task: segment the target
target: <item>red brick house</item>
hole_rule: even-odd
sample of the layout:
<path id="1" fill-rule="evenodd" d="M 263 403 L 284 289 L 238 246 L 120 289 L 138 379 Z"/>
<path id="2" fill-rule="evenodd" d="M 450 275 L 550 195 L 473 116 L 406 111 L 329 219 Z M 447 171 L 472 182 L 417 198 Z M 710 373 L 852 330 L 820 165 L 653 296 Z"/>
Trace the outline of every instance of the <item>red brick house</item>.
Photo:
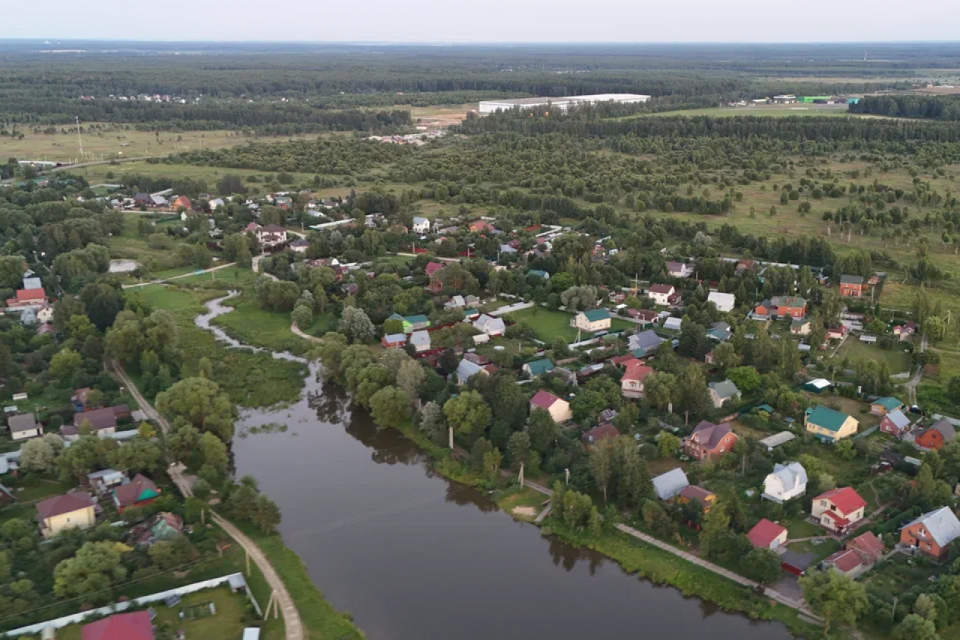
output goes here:
<path id="1" fill-rule="evenodd" d="M 707 421 L 701 421 L 691 434 L 683 439 L 683 449 L 686 454 L 698 460 L 708 460 L 717 458 L 729 452 L 738 440 L 738 436 L 733 432 L 731 426 L 726 423 L 717 425 Z"/>
<path id="2" fill-rule="evenodd" d="M 936 560 L 940 560 L 949 553 L 949 547 L 956 538 L 960 536 L 960 522 L 948 506 L 924 514 L 904 527 L 901 531 L 900 544 L 918 550 L 923 554 Z"/>
<path id="3" fill-rule="evenodd" d="M 771 299 L 771 306 L 776 308 L 776 313 L 778 317 L 782 318 L 789 315 L 793 318 L 803 318 L 807 313 L 807 302 L 804 298 L 796 296 L 777 296 Z"/>
<path id="4" fill-rule="evenodd" d="M 917 434 L 915 441 L 916 445 L 925 449 L 932 449 L 939 450 L 954 439 L 956 435 L 956 431 L 952 424 L 944 418 L 933 425 Z"/>
<path id="5" fill-rule="evenodd" d="M 844 275 L 840 277 L 839 291 L 841 296 L 846 297 L 861 297 L 863 294 L 865 286 L 863 277 L 859 276 Z"/>
<path id="6" fill-rule="evenodd" d="M 900 438 L 905 432 L 909 430 L 911 424 L 909 418 L 900 410 L 896 410 L 885 415 L 882 419 L 880 425 L 880 431 L 894 436 Z"/>
<path id="7" fill-rule="evenodd" d="M 425 271 L 430 280 L 428 287 L 433 292 L 438 293 L 442 291 L 443 287 L 439 272 L 446 266 L 441 263 L 431 261 L 425 266 Z"/>

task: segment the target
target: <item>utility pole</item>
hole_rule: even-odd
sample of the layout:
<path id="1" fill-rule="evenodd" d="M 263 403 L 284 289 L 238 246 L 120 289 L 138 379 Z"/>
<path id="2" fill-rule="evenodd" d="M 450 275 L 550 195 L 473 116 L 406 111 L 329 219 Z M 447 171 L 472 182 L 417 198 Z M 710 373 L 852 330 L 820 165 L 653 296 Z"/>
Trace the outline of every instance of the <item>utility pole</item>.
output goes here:
<path id="1" fill-rule="evenodd" d="M 79 145 L 79 149 L 81 158 L 83 157 L 84 153 L 83 154 L 82 140 L 79 121 L 79 117 L 77 115 L 76 119 L 77 131 Z"/>

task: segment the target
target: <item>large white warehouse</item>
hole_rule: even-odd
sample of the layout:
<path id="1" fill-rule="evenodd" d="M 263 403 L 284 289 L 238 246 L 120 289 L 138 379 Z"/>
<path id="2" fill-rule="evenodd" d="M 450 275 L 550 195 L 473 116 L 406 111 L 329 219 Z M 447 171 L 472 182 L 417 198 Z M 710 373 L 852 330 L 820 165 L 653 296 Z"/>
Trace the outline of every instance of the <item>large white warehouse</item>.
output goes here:
<path id="1" fill-rule="evenodd" d="M 484 101 L 479 103 L 479 114 L 486 114 L 492 113 L 498 110 L 507 110 L 515 107 L 526 108 L 531 108 L 549 105 L 564 112 L 569 106 L 588 103 L 592 104 L 602 102 L 635 103 L 643 103 L 648 101 L 652 96 L 636 94 L 598 94 L 591 95 L 564 97 L 552 97 L 512 99 Z"/>

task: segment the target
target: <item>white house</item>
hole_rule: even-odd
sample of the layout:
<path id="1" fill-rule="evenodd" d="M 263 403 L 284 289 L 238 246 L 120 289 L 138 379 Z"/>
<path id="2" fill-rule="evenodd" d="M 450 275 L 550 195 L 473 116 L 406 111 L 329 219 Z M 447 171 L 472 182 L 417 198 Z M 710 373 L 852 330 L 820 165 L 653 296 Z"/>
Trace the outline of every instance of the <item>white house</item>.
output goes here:
<path id="1" fill-rule="evenodd" d="M 413 232 L 420 234 L 424 234 L 429 233 L 431 226 L 430 220 L 426 218 L 420 217 L 414 217 L 412 223 L 412 228 Z"/>
<path id="2" fill-rule="evenodd" d="M 429 332 L 424 330 L 419 331 L 414 331 L 410 336 L 408 343 L 413 346 L 416 352 L 418 353 L 429 350 L 431 347 L 431 340 Z"/>
<path id="3" fill-rule="evenodd" d="M 581 312 L 575 316 L 573 324 L 576 328 L 592 333 L 603 330 L 609 330 L 611 326 L 611 317 L 608 311 L 604 308 L 600 308 Z"/>
<path id="4" fill-rule="evenodd" d="M 671 299 L 676 295 L 676 289 L 672 285 L 660 284 L 654 284 L 649 288 L 648 295 L 653 302 L 653 303 L 659 306 L 669 306 L 671 303 Z"/>
<path id="5" fill-rule="evenodd" d="M 680 331 L 682 326 L 683 318 L 669 317 L 664 320 L 663 329 L 674 331 Z"/>
<path id="6" fill-rule="evenodd" d="M 464 358 L 459 364 L 456 372 L 458 385 L 463 385 L 474 375 L 478 374 L 489 375 L 485 369 L 479 365 Z"/>
<path id="7" fill-rule="evenodd" d="M 778 503 L 782 503 L 803 495 L 805 492 L 808 479 L 807 474 L 803 466 L 797 462 L 793 462 L 786 465 L 776 464 L 773 471 L 765 478 L 762 498 L 770 500 Z"/>
<path id="8" fill-rule="evenodd" d="M 666 264 L 667 271 L 671 277 L 682 278 L 689 278 L 693 273 L 693 269 L 684 263 L 667 261 Z"/>
<path id="9" fill-rule="evenodd" d="M 505 324 L 502 318 L 497 318 L 483 313 L 478 319 L 473 322 L 473 327 L 491 337 L 500 336 L 505 332 Z"/>
<path id="10" fill-rule="evenodd" d="M 23 414 L 9 417 L 7 421 L 12 440 L 22 440 L 43 435 L 43 428 L 41 424 L 36 421 L 33 414 Z"/>
<path id="11" fill-rule="evenodd" d="M 727 313 L 733 311 L 736 303 L 735 295 L 730 293 L 710 292 L 708 296 L 708 302 L 712 302 L 720 312 Z"/>
<path id="12" fill-rule="evenodd" d="M 287 241 L 287 230 L 275 224 L 271 224 L 264 227 L 258 227 L 255 232 L 257 239 L 261 246 L 269 248 L 285 244 Z"/>
<path id="13" fill-rule="evenodd" d="M 736 400 L 740 398 L 741 392 L 731 380 L 725 380 L 721 382 L 713 382 L 708 384 L 710 397 L 715 408 L 721 408 L 728 400 Z"/>

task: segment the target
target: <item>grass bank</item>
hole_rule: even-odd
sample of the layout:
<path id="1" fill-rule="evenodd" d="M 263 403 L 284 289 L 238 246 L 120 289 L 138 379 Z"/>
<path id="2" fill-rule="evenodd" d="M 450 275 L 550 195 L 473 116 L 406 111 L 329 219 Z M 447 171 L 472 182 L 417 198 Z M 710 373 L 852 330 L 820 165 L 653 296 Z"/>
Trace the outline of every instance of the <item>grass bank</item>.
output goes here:
<path id="1" fill-rule="evenodd" d="M 246 294 L 239 296 L 224 303 L 233 307 L 233 311 L 215 319 L 214 324 L 222 329 L 230 336 L 247 344 L 255 345 L 275 351 L 286 351 L 296 355 L 304 355 L 311 347 L 310 343 L 294 334 L 290 329 L 291 322 L 289 313 L 272 312 L 260 308 L 254 299 Z M 315 316 L 312 326 L 304 332 L 316 336 L 322 336 L 325 332 L 334 328 L 334 319 L 331 313 Z"/>

